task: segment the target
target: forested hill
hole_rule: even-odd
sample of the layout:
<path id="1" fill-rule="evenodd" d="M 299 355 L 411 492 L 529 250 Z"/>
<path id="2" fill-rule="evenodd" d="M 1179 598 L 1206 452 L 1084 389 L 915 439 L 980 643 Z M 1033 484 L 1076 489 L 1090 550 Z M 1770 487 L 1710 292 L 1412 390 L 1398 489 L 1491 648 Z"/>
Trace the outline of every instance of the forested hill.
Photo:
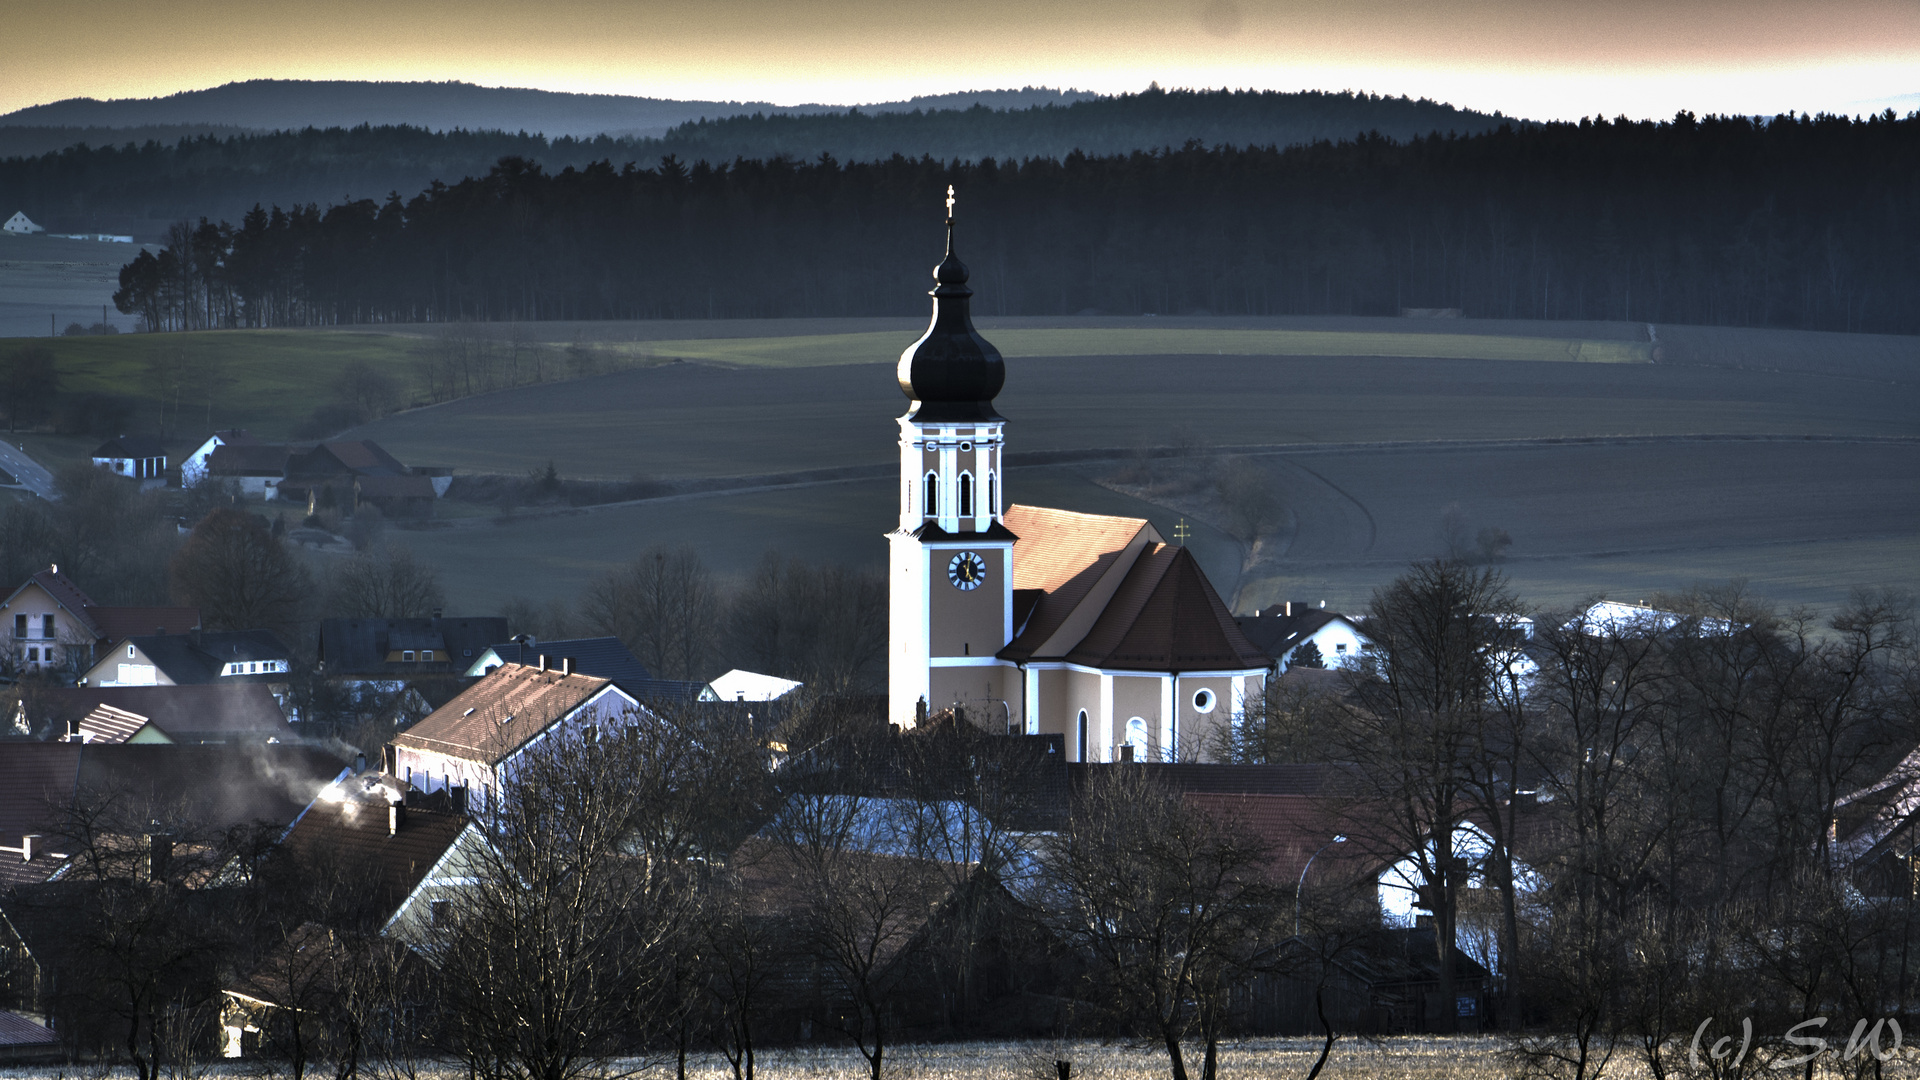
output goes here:
<path id="1" fill-rule="evenodd" d="M 813 104 L 778 106 L 765 102 L 683 100 L 482 86 L 459 82 L 393 82 L 259 79 L 147 99 L 67 99 L 0 115 L 0 140 L 8 127 L 134 128 L 161 125 L 220 125 L 264 132 L 313 128 L 406 125 L 434 131 L 471 130 L 523 131 L 553 137 L 660 136 L 673 127 L 692 120 L 778 111 L 800 114 L 846 111 L 844 106 Z M 1077 91 L 1028 87 L 1017 90 L 967 91 L 873 104 L 866 111 L 969 108 L 977 104 L 1003 109 L 1067 103 L 1097 96 Z"/>
<path id="2" fill-rule="evenodd" d="M 959 252 L 972 268 L 977 310 L 992 314 L 1158 313 L 1391 314 L 1404 307 L 1456 307 L 1473 316 L 1808 327 L 1920 334 L 1920 119 L 1783 117 L 1770 121 L 1682 116 L 1670 123 L 1580 122 L 1395 142 L 1378 136 L 1288 149 L 1206 148 L 971 164 L 899 157 L 872 163 L 779 160 L 634 168 L 602 163 L 554 174 L 524 159 L 505 159 L 486 176 L 387 200 L 249 213 L 235 225 L 179 223 L 161 256 L 141 255 L 122 272 L 118 304 L 154 327 L 310 325 L 393 321 L 897 315 L 924 313 L 926 273 L 940 250 L 940 199 L 949 183 L 961 192 Z"/>
<path id="3" fill-rule="evenodd" d="M 236 218 L 254 204 L 288 207 L 419 191 L 429 184 L 482 176 L 501 157 L 522 156 L 552 173 L 598 161 L 649 167 L 670 155 L 685 163 L 788 157 L 809 162 L 824 152 L 841 161 L 876 161 L 895 155 L 966 161 L 1062 157 L 1075 150 L 1095 156 L 1186 145 L 1283 146 L 1376 132 L 1399 141 L 1431 132 L 1491 130 L 1501 119 L 1425 101 L 1346 93 L 1150 92 L 1028 108 L 755 116 L 682 124 L 660 138 L 557 138 L 484 131 L 431 132 L 410 126 L 335 128 L 98 147 L 0 161 L 0 215 L 19 209 L 54 231 L 105 231 L 154 238 L 178 218 Z"/>
<path id="4" fill-rule="evenodd" d="M 686 161 L 726 161 L 783 155 L 806 160 L 824 153 L 843 161 L 879 160 L 894 154 L 943 160 L 1062 158 L 1076 150 L 1091 156 L 1182 146 L 1196 140 L 1207 146 L 1285 146 L 1353 138 L 1371 131 L 1399 141 L 1435 132 L 1472 133 L 1494 129 L 1506 118 L 1459 109 L 1432 101 L 1349 93 L 1197 91 L 1149 92 L 1013 111 L 977 107 L 964 111 L 755 115 L 697 121 L 674 128 L 658 146 Z"/>

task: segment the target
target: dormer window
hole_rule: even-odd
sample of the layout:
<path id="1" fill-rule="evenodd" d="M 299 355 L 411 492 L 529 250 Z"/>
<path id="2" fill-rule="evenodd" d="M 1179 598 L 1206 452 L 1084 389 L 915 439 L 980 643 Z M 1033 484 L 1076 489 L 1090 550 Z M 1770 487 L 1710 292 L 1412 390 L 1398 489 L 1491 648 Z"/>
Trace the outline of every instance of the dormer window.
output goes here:
<path id="1" fill-rule="evenodd" d="M 402 658 L 403 662 L 413 662 L 415 659 L 415 652 L 412 650 L 404 650 L 402 653 Z"/>

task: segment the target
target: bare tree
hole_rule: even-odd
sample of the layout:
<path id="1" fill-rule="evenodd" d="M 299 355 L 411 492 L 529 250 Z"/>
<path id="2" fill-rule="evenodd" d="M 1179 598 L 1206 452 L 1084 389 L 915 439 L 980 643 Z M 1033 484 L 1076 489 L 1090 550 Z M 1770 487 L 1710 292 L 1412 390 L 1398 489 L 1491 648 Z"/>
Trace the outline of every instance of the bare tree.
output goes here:
<path id="1" fill-rule="evenodd" d="M 596 629 L 620 638 L 658 678 L 697 679 L 705 675 L 715 648 L 720 617 L 718 594 L 712 575 L 694 548 L 651 549 L 626 567 L 612 572 L 588 590 L 581 604 L 583 618 Z"/>
<path id="2" fill-rule="evenodd" d="M 199 607 L 205 628 L 212 630 L 270 629 L 287 632 L 302 616 L 312 591 L 309 575 L 280 539 L 271 535 L 265 525 L 253 515 L 235 508 L 215 510 L 200 522 L 170 563 L 169 577 L 173 595 L 178 603 Z"/>
<path id="3" fill-rule="evenodd" d="M 1340 754 L 1358 765 L 1368 811 L 1355 822 L 1356 837 L 1390 859 L 1413 857 L 1422 905 L 1432 910 L 1441 1001 L 1455 1000 L 1457 893 L 1472 869 L 1454 849 L 1454 831 L 1473 804 L 1475 758 L 1482 747 L 1501 668 L 1508 653 L 1501 630 L 1520 613 L 1501 576 L 1448 559 L 1415 563 L 1405 575 L 1373 594 L 1366 629 L 1376 647 L 1352 678 Z M 1450 1027 L 1455 1016 L 1447 1009 L 1439 1022 Z"/>
<path id="4" fill-rule="evenodd" d="M 688 926 L 690 907 L 685 868 L 634 837 L 675 801 L 660 757 L 649 752 L 643 740 L 615 728 L 555 732 L 515 759 L 515 769 L 489 804 L 490 841 L 474 852 L 463 875 L 472 883 L 447 898 L 450 914 L 434 932 L 428 951 L 439 969 L 454 1048 L 478 1075 L 536 1080 L 624 1074 L 615 1060 L 644 1048 L 644 1039 L 672 1009 L 672 951 Z"/>
<path id="5" fill-rule="evenodd" d="M 434 566 L 416 560 L 410 548 L 403 545 L 390 545 L 378 550 L 361 553 L 338 564 L 330 576 L 326 589 L 325 610 L 331 616 L 370 618 L 420 618 L 444 607 L 445 597 Z"/>
<path id="6" fill-rule="evenodd" d="M 1163 1043 L 1175 1080 L 1189 1077 L 1183 1043 L 1197 1029 L 1203 1041 L 1202 1080 L 1216 1080 L 1225 990 L 1274 939 L 1278 913 L 1288 898 L 1266 876 L 1266 850 L 1258 840 L 1229 823 L 1208 818 L 1147 778 L 1142 769 L 1103 769 L 1091 782 L 1072 826 L 1045 849 L 1043 876 L 1050 922 L 1090 961 L 1094 991 L 1117 1024 Z"/>
<path id="7" fill-rule="evenodd" d="M 739 666 L 796 679 L 821 692 L 835 693 L 866 687 L 878 682 L 877 666 L 884 655 L 887 599 L 884 581 L 874 572 L 834 566 L 822 567 L 767 553 L 734 597 L 727 618 L 729 652 Z"/>

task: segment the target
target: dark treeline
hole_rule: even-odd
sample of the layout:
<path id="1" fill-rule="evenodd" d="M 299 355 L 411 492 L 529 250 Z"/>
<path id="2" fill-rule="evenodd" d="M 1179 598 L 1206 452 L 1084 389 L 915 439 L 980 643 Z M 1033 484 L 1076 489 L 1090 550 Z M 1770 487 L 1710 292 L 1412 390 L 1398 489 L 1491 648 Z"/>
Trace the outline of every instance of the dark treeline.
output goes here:
<path id="1" fill-rule="evenodd" d="M 1292 148 L 1205 148 L 970 164 L 898 157 L 871 163 L 768 161 L 616 168 L 607 161 L 554 174 L 523 158 L 504 159 L 484 178 L 431 187 L 413 198 L 251 211 L 238 225 L 177 226 L 167 252 L 141 256 L 123 271 L 119 306 L 159 328 L 478 320 L 686 318 L 914 314 L 924 302 L 913 288 L 937 240 L 939 197 L 949 183 L 960 189 L 961 245 L 985 314 L 1391 314 L 1403 307 L 1457 307 L 1481 317 L 1598 319 L 1899 332 L 1920 330 L 1920 245 L 1920 117 L 1695 118 L 1685 113 L 1670 123 L 1590 121 L 1396 142 L 1381 136 Z"/>
<path id="2" fill-rule="evenodd" d="M 827 152 L 839 160 L 880 160 L 894 155 L 967 160 L 1114 154 L 1199 140 L 1208 145 L 1285 145 L 1351 137 L 1370 130 L 1398 139 L 1435 131 L 1484 132 L 1503 119 L 1432 102 L 1361 94 L 1152 90 L 1139 94 L 1024 108 L 930 108 L 903 112 L 761 113 L 678 125 L 661 137 L 554 137 L 486 130 L 433 131 L 411 126 L 364 126 L 264 133 L 177 135 L 111 145 L 71 145 L 64 150 L 0 161 L 0 203 L 24 208 L 35 220 L 54 228 L 153 235 L 175 218 L 238 216 L 255 202 L 291 205 L 420 190 L 435 181 L 482 175 L 501 157 L 518 156 L 538 160 L 551 171 L 601 161 L 769 159 L 783 154 L 807 161 Z"/>

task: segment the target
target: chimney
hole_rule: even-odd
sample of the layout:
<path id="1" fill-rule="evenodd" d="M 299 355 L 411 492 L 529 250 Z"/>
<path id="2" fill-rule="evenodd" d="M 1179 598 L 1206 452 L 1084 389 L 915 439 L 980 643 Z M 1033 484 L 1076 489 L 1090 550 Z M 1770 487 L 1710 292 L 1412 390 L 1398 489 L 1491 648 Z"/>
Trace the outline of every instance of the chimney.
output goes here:
<path id="1" fill-rule="evenodd" d="M 564 656 L 561 660 L 561 675 L 570 677 L 573 673 L 573 658 Z"/>
<path id="2" fill-rule="evenodd" d="M 448 788 L 450 809 L 452 813 L 463 815 L 467 813 L 469 790 L 467 786 L 463 785 L 458 787 L 452 787 Z"/>
<path id="3" fill-rule="evenodd" d="M 367 768 L 367 759 L 365 753 L 361 752 L 356 755 L 354 772 L 357 775 L 364 773 Z"/>
<path id="4" fill-rule="evenodd" d="M 22 859 L 23 862 L 30 862 L 33 857 L 34 842 L 38 837 L 39 834 L 25 834 L 22 839 L 21 849 Z"/>
<path id="5" fill-rule="evenodd" d="M 545 654 L 540 654 L 537 661 L 538 671 L 543 673 L 547 671 L 547 658 Z"/>
<path id="6" fill-rule="evenodd" d="M 149 881 L 155 882 L 163 880 L 167 872 L 173 847 L 172 839 L 162 833 L 156 832 L 148 834 L 148 873 Z"/>
<path id="7" fill-rule="evenodd" d="M 405 807 L 403 803 L 396 802 L 389 804 L 389 818 L 388 823 L 390 836 L 397 835 L 405 820 Z"/>
<path id="8" fill-rule="evenodd" d="M 1286 601 L 1284 605 L 1284 615 L 1287 617 L 1291 617 L 1291 601 Z"/>
<path id="9" fill-rule="evenodd" d="M 80 728 L 81 721 L 77 718 L 71 718 L 67 721 L 66 742 L 80 742 L 85 741 Z"/>

